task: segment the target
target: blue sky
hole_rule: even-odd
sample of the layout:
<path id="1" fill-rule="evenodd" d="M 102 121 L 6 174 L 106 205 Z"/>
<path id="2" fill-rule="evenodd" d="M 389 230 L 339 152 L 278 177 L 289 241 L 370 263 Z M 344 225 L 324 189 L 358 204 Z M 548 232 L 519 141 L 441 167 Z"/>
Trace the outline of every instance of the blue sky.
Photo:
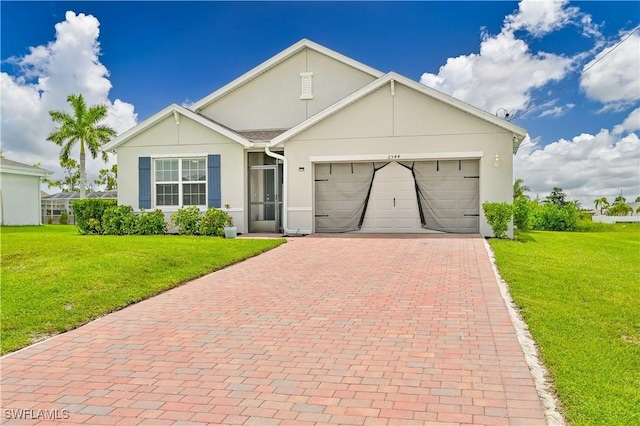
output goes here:
<path id="1" fill-rule="evenodd" d="M 64 100 L 68 91 L 83 92 L 89 100 L 109 104 L 111 111 L 110 123 L 121 132 L 172 103 L 187 104 L 200 99 L 304 37 L 387 73 L 392 70 L 494 113 L 500 108 L 515 111 L 515 123 L 527 129 L 530 136 L 516 158 L 515 176 L 524 178 L 534 194 L 546 195 L 555 184 L 566 189 L 570 196 L 590 206 L 594 197 L 615 197 L 621 188 L 628 199 L 640 195 L 640 109 L 640 30 L 640 2 L 529 2 L 514 2 L 22 2 L 1 2 L 2 148 L 6 157 L 29 163 L 39 162 L 58 173 L 56 146 L 44 140 L 51 129 L 46 110 L 65 107 Z M 613 51 L 581 76 L 585 67 L 614 47 Z M 80 39 L 75 56 L 70 49 L 70 37 Z M 91 163 L 89 173 L 94 175 L 105 164 Z"/>

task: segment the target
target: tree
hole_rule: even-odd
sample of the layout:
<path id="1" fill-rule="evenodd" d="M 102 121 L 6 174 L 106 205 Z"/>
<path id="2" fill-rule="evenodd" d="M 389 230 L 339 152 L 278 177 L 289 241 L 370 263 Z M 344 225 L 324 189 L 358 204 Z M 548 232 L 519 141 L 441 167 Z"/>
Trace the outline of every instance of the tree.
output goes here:
<path id="1" fill-rule="evenodd" d="M 603 209 L 607 209 L 609 207 L 609 203 L 606 197 L 604 197 L 594 200 L 595 208 L 597 209 L 599 208 L 601 216 L 603 213 Z"/>
<path id="2" fill-rule="evenodd" d="M 514 183 L 513 186 L 513 196 L 514 200 L 520 197 L 524 197 L 528 199 L 529 197 L 524 194 L 525 191 L 530 191 L 530 188 L 528 186 L 524 185 L 524 180 L 520 178 L 517 178 Z"/>
<path id="3" fill-rule="evenodd" d="M 620 203 L 614 203 L 609 209 L 607 213 L 608 216 L 625 216 L 629 214 L 627 213 L 633 212 L 633 210 L 629 205 L 624 202 Z"/>
<path id="4" fill-rule="evenodd" d="M 636 197 L 635 201 L 633 202 L 640 202 L 640 196 Z"/>
<path id="5" fill-rule="evenodd" d="M 93 181 L 97 185 L 104 185 L 107 191 L 117 189 L 117 164 L 115 164 L 109 169 L 100 169 L 98 178 Z"/>
<path id="6" fill-rule="evenodd" d="M 104 105 L 87 106 L 82 95 L 68 95 L 67 101 L 73 108 L 73 116 L 62 110 L 49 111 L 52 121 L 61 125 L 46 139 L 62 147 L 60 154 L 60 161 L 69 160 L 72 148 L 78 143 L 80 148 L 80 163 L 79 167 L 80 177 L 80 199 L 85 198 L 86 193 L 85 150 L 89 150 L 92 158 L 96 158 L 102 145 L 116 136 L 116 131 L 107 125 L 98 123 L 105 118 L 108 108 Z M 103 150 L 102 158 L 106 163 L 108 156 Z"/>
<path id="7" fill-rule="evenodd" d="M 619 204 L 626 203 L 626 198 L 624 196 L 620 195 L 618 196 L 616 196 L 616 197 L 613 204 Z"/>
<path id="8" fill-rule="evenodd" d="M 43 178 L 44 182 L 48 184 L 49 188 L 54 187 L 59 187 L 62 191 L 73 192 L 79 191 L 80 185 L 80 174 L 79 165 L 77 161 L 69 157 L 67 160 L 62 160 L 60 164 L 65 175 L 62 179 L 52 180 L 48 178 Z"/>
<path id="9" fill-rule="evenodd" d="M 558 205 L 560 208 L 568 204 L 566 200 L 566 194 L 564 193 L 562 188 L 558 187 L 554 187 L 549 195 L 545 197 L 545 203 L 550 203 Z"/>

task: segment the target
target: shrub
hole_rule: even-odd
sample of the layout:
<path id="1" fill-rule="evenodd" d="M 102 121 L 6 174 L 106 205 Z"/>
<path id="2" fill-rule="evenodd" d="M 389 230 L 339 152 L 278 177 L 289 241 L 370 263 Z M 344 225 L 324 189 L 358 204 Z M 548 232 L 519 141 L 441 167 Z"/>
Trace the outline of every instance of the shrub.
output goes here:
<path id="1" fill-rule="evenodd" d="M 580 215 L 575 203 L 571 202 L 561 207 L 556 204 L 550 203 L 545 203 L 537 209 L 534 227 L 536 229 L 552 231 L 573 231 L 577 229 L 580 218 Z"/>
<path id="2" fill-rule="evenodd" d="M 494 202 L 493 203 L 485 202 L 482 205 L 487 221 L 491 227 L 496 238 L 506 238 L 506 232 L 513 213 L 513 206 L 505 202 L 500 203 Z"/>
<path id="3" fill-rule="evenodd" d="M 225 211 L 211 207 L 204 213 L 200 223 L 200 234 L 210 236 L 224 236 L 224 227 L 228 225 L 232 226 L 233 220 Z"/>
<path id="4" fill-rule="evenodd" d="M 180 208 L 177 212 L 171 215 L 171 219 L 174 225 L 179 228 L 179 234 L 184 235 L 199 235 L 201 226 L 200 224 L 202 217 L 201 217 L 199 208 L 195 206 Z"/>
<path id="5" fill-rule="evenodd" d="M 69 222 L 69 216 L 67 212 L 65 211 L 63 211 L 60 216 L 59 219 L 59 224 L 63 225 L 67 225 Z"/>
<path id="6" fill-rule="evenodd" d="M 117 206 L 117 201 L 110 199 L 81 199 L 73 201 L 72 208 L 75 216 L 78 229 L 81 234 L 103 234 L 103 230 L 101 221 L 105 211 L 109 208 Z"/>
<path id="7" fill-rule="evenodd" d="M 105 234 L 112 235 L 132 235 L 138 233 L 138 216 L 133 211 L 133 207 L 126 205 L 109 207 L 104 213 L 102 219 L 102 225 Z"/>
<path id="8" fill-rule="evenodd" d="M 531 201 L 524 197 L 518 197 L 514 200 L 513 207 L 513 221 L 518 230 L 526 232 L 530 230 L 532 226 L 533 216 L 533 211 L 537 204 L 535 201 Z"/>
<path id="9" fill-rule="evenodd" d="M 50 215 L 47 219 L 47 224 L 53 224 L 53 217 L 51 216 Z"/>
<path id="10" fill-rule="evenodd" d="M 142 235 L 159 235 L 167 233 L 167 224 L 164 219 L 164 214 L 161 210 L 157 209 L 156 210 L 147 212 L 142 210 L 138 218 L 137 234 Z"/>

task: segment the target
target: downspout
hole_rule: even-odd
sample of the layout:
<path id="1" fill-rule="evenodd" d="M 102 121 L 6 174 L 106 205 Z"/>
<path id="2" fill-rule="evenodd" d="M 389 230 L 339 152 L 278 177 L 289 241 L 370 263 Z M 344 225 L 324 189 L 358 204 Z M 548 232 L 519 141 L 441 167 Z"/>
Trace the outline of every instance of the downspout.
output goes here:
<path id="1" fill-rule="evenodd" d="M 287 158 L 280 154 L 275 153 L 271 151 L 269 145 L 265 145 L 265 153 L 271 157 L 283 161 L 283 168 L 282 211 L 282 225 L 285 235 L 296 236 L 310 234 L 311 230 L 292 230 L 288 228 L 288 165 Z"/>

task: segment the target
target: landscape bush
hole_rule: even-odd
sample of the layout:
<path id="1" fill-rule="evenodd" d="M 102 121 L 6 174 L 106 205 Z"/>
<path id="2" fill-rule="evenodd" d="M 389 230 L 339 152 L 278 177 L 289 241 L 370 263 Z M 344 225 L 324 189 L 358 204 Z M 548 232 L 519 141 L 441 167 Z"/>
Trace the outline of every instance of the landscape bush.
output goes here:
<path id="1" fill-rule="evenodd" d="M 208 236 L 224 236 L 224 227 L 227 225 L 232 225 L 233 221 L 224 211 L 216 208 L 210 208 L 204 212 L 200 222 L 200 234 Z"/>
<path id="2" fill-rule="evenodd" d="M 535 209 L 537 205 L 536 201 L 532 201 L 522 196 L 515 199 L 513 205 L 513 221 L 518 230 L 525 232 L 530 230 L 532 226 L 533 220 L 533 209 Z"/>
<path id="3" fill-rule="evenodd" d="M 133 211 L 133 207 L 126 205 L 121 205 L 108 208 L 103 215 L 102 221 L 104 233 L 110 235 L 133 235 L 138 233 L 138 216 Z"/>
<path id="4" fill-rule="evenodd" d="M 171 220 L 173 224 L 179 228 L 178 231 L 180 235 L 200 235 L 200 225 L 202 217 L 199 208 L 195 206 L 180 208 L 177 212 L 171 215 Z"/>
<path id="5" fill-rule="evenodd" d="M 574 202 L 570 202 L 562 207 L 556 204 L 550 203 L 544 203 L 535 209 L 534 222 L 534 229 L 552 231 L 573 231 L 577 230 L 580 218 L 580 214 Z"/>
<path id="6" fill-rule="evenodd" d="M 505 238 L 507 237 L 506 233 L 513 214 L 513 207 L 511 204 L 504 202 L 500 203 L 494 202 L 486 202 L 482 204 L 485 215 L 487 221 L 491 227 L 496 238 Z"/>
<path id="7" fill-rule="evenodd" d="M 180 208 L 176 213 L 172 214 L 171 218 L 173 225 L 177 226 L 179 234 L 186 235 L 224 236 L 224 226 L 233 226 L 233 218 L 224 211 L 215 207 L 211 207 L 203 213 L 195 206 Z"/>
<path id="8" fill-rule="evenodd" d="M 104 230 L 102 226 L 102 219 L 105 211 L 109 208 L 117 206 L 117 201 L 110 199 L 81 199 L 73 201 L 72 208 L 78 229 L 81 234 L 103 234 Z"/>
<path id="9" fill-rule="evenodd" d="M 164 214 L 161 210 L 147 211 L 142 209 L 140 213 L 136 214 L 131 206 L 122 205 L 109 208 L 105 212 L 102 219 L 102 224 L 105 234 L 112 235 L 161 235 L 167 232 L 167 224 L 164 219 Z"/>
<path id="10" fill-rule="evenodd" d="M 164 213 L 158 209 L 151 211 L 146 211 L 143 209 L 138 217 L 137 230 L 137 235 L 161 235 L 167 233 L 167 224 L 164 219 Z"/>
<path id="11" fill-rule="evenodd" d="M 69 222 L 69 216 L 67 212 L 65 211 L 63 211 L 60 216 L 59 219 L 59 224 L 63 225 L 67 225 Z"/>

